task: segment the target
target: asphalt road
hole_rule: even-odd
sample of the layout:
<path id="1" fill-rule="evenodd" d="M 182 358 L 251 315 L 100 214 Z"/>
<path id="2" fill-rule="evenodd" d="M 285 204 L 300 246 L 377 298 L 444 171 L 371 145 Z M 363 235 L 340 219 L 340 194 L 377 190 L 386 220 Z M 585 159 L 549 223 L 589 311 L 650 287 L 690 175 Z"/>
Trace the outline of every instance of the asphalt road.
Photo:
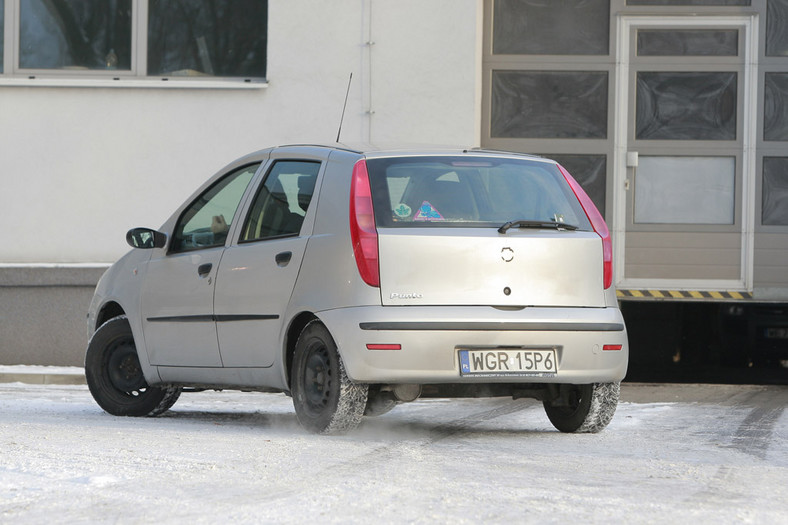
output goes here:
<path id="1" fill-rule="evenodd" d="M 788 523 L 788 386 L 653 385 L 625 384 L 617 413 L 607 430 L 595 435 L 564 435 L 553 430 L 539 403 L 528 400 L 494 399 L 468 400 L 423 400 L 400 406 L 382 417 L 366 419 L 355 433 L 337 437 L 310 436 L 298 427 L 289 398 L 282 395 L 224 392 L 185 393 L 169 413 L 157 418 L 115 418 L 97 408 L 84 385 L 30 385 L 0 384 L 0 523 L 217 523 L 379 522 L 384 523 L 565 523 L 571 521 L 618 523 Z"/>

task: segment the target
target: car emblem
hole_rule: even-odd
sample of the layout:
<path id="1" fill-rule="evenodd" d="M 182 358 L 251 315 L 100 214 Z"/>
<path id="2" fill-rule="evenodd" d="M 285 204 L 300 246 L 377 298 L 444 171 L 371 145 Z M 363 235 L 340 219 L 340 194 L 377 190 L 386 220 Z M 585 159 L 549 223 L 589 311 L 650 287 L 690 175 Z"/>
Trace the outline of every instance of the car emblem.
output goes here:
<path id="1" fill-rule="evenodd" d="M 514 252 L 512 248 L 508 247 L 504 247 L 501 251 L 501 257 L 504 262 L 511 262 L 514 258 Z"/>
<path id="2" fill-rule="evenodd" d="M 390 299 L 422 299 L 424 294 L 418 293 L 395 293 L 390 293 Z"/>

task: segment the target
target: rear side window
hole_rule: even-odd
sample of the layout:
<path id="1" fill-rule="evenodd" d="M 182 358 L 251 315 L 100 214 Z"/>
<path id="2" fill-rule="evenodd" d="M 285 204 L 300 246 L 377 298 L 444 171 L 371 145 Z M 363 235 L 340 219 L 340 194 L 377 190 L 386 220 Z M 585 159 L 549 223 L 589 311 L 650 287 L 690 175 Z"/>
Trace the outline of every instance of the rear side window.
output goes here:
<path id="1" fill-rule="evenodd" d="M 367 160 L 377 227 L 498 227 L 509 221 L 540 221 L 570 224 L 582 230 L 591 230 L 591 225 L 561 173 L 554 164 L 540 161 L 462 156 L 464 157 L 410 157 Z"/>
<path id="2" fill-rule="evenodd" d="M 317 162 L 308 161 L 282 160 L 275 163 L 258 191 L 243 228 L 240 242 L 249 242 L 277 237 L 298 235 L 302 225 L 313 194 L 317 177 L 321 164 Z"/>

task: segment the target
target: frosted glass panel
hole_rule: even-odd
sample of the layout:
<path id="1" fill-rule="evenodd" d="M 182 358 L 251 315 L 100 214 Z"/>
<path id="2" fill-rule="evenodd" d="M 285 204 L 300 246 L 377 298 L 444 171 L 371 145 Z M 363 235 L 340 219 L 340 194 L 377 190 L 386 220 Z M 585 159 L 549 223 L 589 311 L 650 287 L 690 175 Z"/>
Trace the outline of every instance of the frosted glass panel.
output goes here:
<path id="1" fill-rule="evenodd" d="M 592 200 L 595 205 L 602 214 L 605 215 L 606 197 L 606 155 L 549 154 L 543 154 L 543 156 L 555 160 L 565 167 L 569 172 L 580 184 Z"/>
<path id="2" fill-rule="evenodd" d="M 492 110 L 491 127 L 491 136 L 505 138 L 606 138 L 608 113 L 608 72 L 587 71 L 493 71 L 491 101 Z"/>
<path id="3" fill-rule="evenodd" d="M 763 162 L 762 224 L 767 225 L 788 225 L 788 157 L 764 157 Z"/>
<path id="4" fill-rule="evenodd" d="M 735 157 L 646 157 L 640 156 L 635 180 L 635 195 L 634 218 L 636 223 L 645 224 L 665 223 L 670 224 L 734 224 L 735 183 Z"/>
<path id="5" fill-rule="evenodd" d="M 494 4 L 493 23 L 493 54 L 558 55 L 608 55 L 610 7 L 609 0 L 586 0 L 582 1 L 570 0 L 496 0 Z"/>
<path id="6" fill-rule="evenodd" d="M 4 72 L 3 56 L 4 54 L 4 1 L 0 0 L 0 73 Z"/>
<path id="7" fill-rule="evenodd" d="M 768 0 L 767 4 L 766 27 L 766 56 L 788 56 L 788 0 Z"/>
<path id="8" fill-rule="evenodd" d="M 788 141 L 788 73 L 772 73 L 770 72 L 765 74 L 764 95 L 764 140 L 771 141 Z"/>
<path id="9" fill-rule="evenodd" d="M 736 56 L 738 52 L 738 30 L 665 30 L 638 30 L 637 37 L 637 50 L 639 56 Z"/>
<path id="10" fill-rule="evenodd" d="M 638 72 L 637 77 L 636 125 L 636 138 L 643 140 L 736 140 L 737 76 L 736 72 Z"/>
<path id="11" fill-rule="evenodd" d="M 746 6 L 751 5 L 751 0 L 627 0 L 627 5 L 648 5 L 671 6 L 687 5 L 710 6 L 737 5 Z"/>

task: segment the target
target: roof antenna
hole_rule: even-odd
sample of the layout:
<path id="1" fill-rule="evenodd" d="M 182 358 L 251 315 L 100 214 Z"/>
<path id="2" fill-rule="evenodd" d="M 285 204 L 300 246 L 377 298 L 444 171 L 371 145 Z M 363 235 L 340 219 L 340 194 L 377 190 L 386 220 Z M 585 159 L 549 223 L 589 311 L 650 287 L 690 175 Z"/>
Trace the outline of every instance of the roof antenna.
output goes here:
<path id="1" fill-rule="evenodd" d="M 341 117 L 338 131 L 336 141 L 338 144 L 340 141 L 340 137 L 344 116 L 348 98 L 350 88 L 353 74 L 351 72 L 349 77 L 348 84 Z"/>

